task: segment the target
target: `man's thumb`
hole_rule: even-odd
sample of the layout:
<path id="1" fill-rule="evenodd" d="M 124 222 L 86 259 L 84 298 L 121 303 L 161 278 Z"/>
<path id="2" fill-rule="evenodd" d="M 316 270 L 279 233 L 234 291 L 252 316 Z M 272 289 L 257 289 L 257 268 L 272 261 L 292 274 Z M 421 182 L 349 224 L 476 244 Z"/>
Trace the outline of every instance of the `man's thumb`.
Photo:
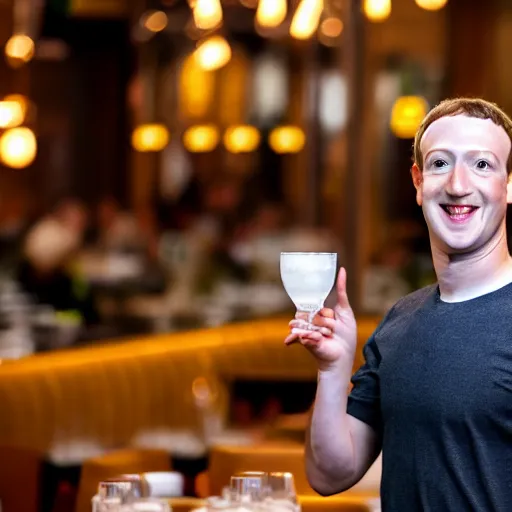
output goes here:
<path id="1" fill-rule="evenodd" d="M 337 291 L 337 309 L 343 310 L 350 309 L 350 305 L 347 294 L 346 289 L 346 270 L 342 267 L 339 271 L 336 285 Z"/>

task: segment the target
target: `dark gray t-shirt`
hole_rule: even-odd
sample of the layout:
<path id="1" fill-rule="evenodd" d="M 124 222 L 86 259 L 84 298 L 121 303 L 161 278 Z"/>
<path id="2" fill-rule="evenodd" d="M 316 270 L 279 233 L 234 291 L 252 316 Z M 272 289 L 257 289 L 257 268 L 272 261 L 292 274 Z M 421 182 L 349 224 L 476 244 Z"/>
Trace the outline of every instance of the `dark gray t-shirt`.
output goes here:
<path id="1" fill-rule="evenodd" d="M 441 301 L 437 285 L 424 288 L 400 300 L 388 313 L 364 347 L 365 363 L 352 378 L 354 386 L 349 398 L 348 413 L 373 427 L 382 439 L 383 470 L 381 490 L 383 512 L 466 512 L 512 512 L 512 283 L 494 292 L 465 302 L 449 303 Z"/>

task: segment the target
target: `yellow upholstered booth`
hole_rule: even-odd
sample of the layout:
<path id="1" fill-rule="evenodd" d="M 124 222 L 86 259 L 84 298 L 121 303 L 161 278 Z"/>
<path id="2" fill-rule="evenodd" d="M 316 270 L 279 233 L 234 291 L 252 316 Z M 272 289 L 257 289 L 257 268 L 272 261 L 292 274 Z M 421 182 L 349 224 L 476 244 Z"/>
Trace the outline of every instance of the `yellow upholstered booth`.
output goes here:
<path id="1" fill-rule="evenodd" d="M 199 424 L 192 389 L 199 376 L 216 383 L 224 413 L 228 412 L 229 382 L 238 379 L 248 379 L 278 381 L 316 381 L 316 365 L 310 354 L 299 345 L 285 347 L 283 341 L 288 331 L 288 318 L 278 318 L 243 323 L 207 329 L 105 343 L 36 355 L 14 361 L 0 361 L 0 439 L 3 446 L 22 450 L 26 454 L 41 454 L 18 459 L 19 463 L 26 460 L 27 493 L 17 495 L 24 503 L 15 510 L 30 511 L 38 493 L 36 476 L 42 456 L 54 457 L 55 452 L 65 453 L 69 446 L 89 443 L 93 453 L 111 452 L 115 449 L 128 448 L 140 433 L 162 429 L 194 431 Z M 263 451 L 247 465 L 234 457 L 237 448 L 226 449 L 223 461 L 218 460 L 214 449 L 212 467 L 224 467 L 222 476 L 214 470 L 210 485 L 217 490 L 224 484 L 227 473 L 245 469 L 293 471 L 300 490 L 304 512 L 319 512 L 331 506 L 337 510 L 359 511 L 361 503 L 344 500 L 343 505 L 356 508 L 340 508 L 340 501 L 319 501 L 308 488 L 304 473 L 300 447 L 287 449 L 285 458 L 276 446 L 263 457 Z M 119 454 L 85 461 L 78 497 L 78 512 L 89 510 L 90 501 L 99 479 L 119 473 L 168 470 L 169 458 L 167 453 L 139 459 L 131 453 L 126 460 Z M 6 486 L 0 486 L 0 498 L 4 511 L 12 510 L 15 495 L 7 477 L 1 477 Z M 377 325 L 378 318 L 359 321 L 359 345 L 363 344 Z M 179 506 L 183 509 L 195 502 L 182 501 Z M 359 350 L 355 366 L 361 363 L 361 354 Z"/>
<path id="2" fill-rule="evenodd" d="M 47 453 L 59 443 L 76 440 L 91 440 L 105 449 L 127 446 L 138 432 L 153 428 L 193 429 L 196 425 L 196 411 L 192 395 L 192 383 L 199 377 L 216 378 L 226 405 L 226 390 L 222 385 L 237 377 L 276 380 L 316 380 L 316 368 L 312 357 L 300 346 L 284 347 L 283 340 L 288 331 L 287 319 L 268 319 L 194 331 L 170 334 L 35 355 L 16 361 L 3 361 L 0 367 L 0 438 L 4 445 L 29 448 Z M 361 345 L 377 325 L 377 319 L 360 322 L 359 334 Z"/>

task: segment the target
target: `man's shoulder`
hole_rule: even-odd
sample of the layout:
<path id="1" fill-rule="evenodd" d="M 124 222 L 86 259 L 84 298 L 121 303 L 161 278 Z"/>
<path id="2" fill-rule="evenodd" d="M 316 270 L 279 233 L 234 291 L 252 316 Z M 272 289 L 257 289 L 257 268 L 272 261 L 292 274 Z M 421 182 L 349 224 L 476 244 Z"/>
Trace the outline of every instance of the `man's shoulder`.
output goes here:
<path id="1" fill-rule="evenodd" d="M 378 334 L 389 329 L 400 328 L 404 323 L 409 323 L 416 316 L 415 313 L 427 310 L 432 302 L 432 297 L 438 293 L 437 284 L 433 284 L 412 292 L 398 300 L 385 316 L 374 333 Z"/>
<path id="2" fill-rule="evenodd" d="M 412 311 L 425 306 L 431 297 L 438 293 L 438 285 L 435 283 L 412 292 L 398 300 L 392 308 L 390 312 L 397 314 L 409 313 Z"/>

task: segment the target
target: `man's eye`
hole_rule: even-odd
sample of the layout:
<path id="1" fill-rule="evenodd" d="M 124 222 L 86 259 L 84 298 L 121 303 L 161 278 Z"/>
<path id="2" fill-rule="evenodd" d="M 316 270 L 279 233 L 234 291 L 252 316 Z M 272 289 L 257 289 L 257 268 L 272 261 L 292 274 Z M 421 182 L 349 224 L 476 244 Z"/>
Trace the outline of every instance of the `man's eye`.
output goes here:
<path id="1" fill-rule="evenodd" d="M 486 170 L 490 168 L 490 164 L 487 161 L 483 160 L 479 160 L 476 165 L 478 169 L 482 170 Z"/>
<path id="2" fill-rule="evenodd" d="M 437 159 L 432 163 L 433 167 L 437 168 L 441 168 L 448 164 L 446 164 L 446 162 L 440 159 Z"/>

